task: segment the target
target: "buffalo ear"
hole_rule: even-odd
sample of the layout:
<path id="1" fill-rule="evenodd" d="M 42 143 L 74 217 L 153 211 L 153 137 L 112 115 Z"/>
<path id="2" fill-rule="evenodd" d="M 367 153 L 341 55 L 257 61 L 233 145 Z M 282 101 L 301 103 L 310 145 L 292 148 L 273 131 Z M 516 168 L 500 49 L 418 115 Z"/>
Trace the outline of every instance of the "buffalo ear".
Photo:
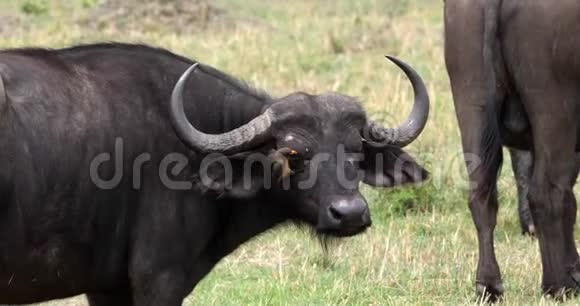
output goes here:
<path id="1" fill-rule="evenodd" d="M 398 147 L 377 148 L 365 143 L 364 148 L 364 161 L 360 163 L 365 175 L 363 182 L 374 187 L 391 187 L 418 183 L 427 179 L 430 174 L 408 154 Z"/>

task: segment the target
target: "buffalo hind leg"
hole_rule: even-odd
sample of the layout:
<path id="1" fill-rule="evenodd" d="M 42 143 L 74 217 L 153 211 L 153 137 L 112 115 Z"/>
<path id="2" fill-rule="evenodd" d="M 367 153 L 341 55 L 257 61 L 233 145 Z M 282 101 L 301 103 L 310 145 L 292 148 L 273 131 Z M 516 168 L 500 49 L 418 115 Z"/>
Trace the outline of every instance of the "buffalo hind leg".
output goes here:
<path id="1" fill-rule="evenodd" d="M 494 9 L 499 6 L 499 1 L 480 0 L 476 1 L 445 1 L 445 58 L 447 70 L 450 78 L 455 108 L 460 128 L 464 154 L 471 184 L 468 203 L 477 232 L 479 249 L 479 257 L 476 275 L 476 289 L 478 296 L 494 301 L 502 295 L 504 290 L 494 248 L 494 232 L 497 221 L 498 202 L 497 195 L 497 175 L 502 162 L 502 146 L 499 125 L 499 105 L 506 98 L 505 87 L 500 84 L 502 77 L 495 72 L 496 60 L 500 60 L 500 54 L 496 54 L 494 46 L 496 41 L 494 36 L 497 19 Z M 457 24 L 471 25 L 467 27 L 458 27 Z"/>
<path id="2" fill-rule="evenodd" d="M 481 111 L 480 107 L 462 105 L 457 107 L 461 113 L 459 120 L 461 131 L 465 162 L 469 174 L 470 186 L 468 204 L 477 232 L 479 252 L 479 256 L 476 274 L 476 292 L 480 298 L 496 301 L 504 292 L 499 266 L 496 257 L 494 246 L 494 231 L 497 224 L 498 203 L 497 186 L 497 180 L 502 161 L 502 146 L 493 111 Z M 485 101 L 485 99 L 476 99 L 472 98 L 466 101 Z M 493 109 L 492 105 L 481 108 Z"/>
<path id="3" fill-rule="evenodd" d="M 494 246 L 494 232 L 497 222 L 498 203 L 497 186 L 498 173 L 502 163 L 502 147 L 496 119 L 493 110 L 493 105 L 480 106 L 467 104 L 476 101 L 482 103 L 488 102 L 493 103 L 486 99 L 484 94 L 471 96 L 473 90 L 469 88 L 454 91 L 457 112 L 460 113 L 459 120 L 465 161 L 469 176 L 470 186 L 468 204 L 477 232 L 479 252 L 479 256 L 476 274 L 476 292 L 479 297 L 495 302 L 504 292 L 499 266 L 496 258 Z M 462 96 L 467 92 L 469 96 Z"/>
<path id="4" fill-rule="evenodd" d="M 530 121 L 534 135 L 534 164 L 529 196 L 529 202 L 536 228 L 536 235 L 538 239 L 542 262 L 543 271 L 542 278 L 542 288 L 547 295 L 560 296 L 565 292 L 576 291 L 577 283 L 580 279 L 579 258 L 573 234 L 576 220 L 577 206 L 573 190 L 577 174 L 576 163 L 576 116 L 574 111 L 562 111 L 554 112 L 554 110 L 576 109 L 574 101 L 578 101 L 575 88 L 567 88 L 545 79 L 542 87 L 529 86 L 524 88 L 526 107 L 533 116 Z M 533 90 L 529 88 L 542 88 L 542 90 Z"/>
<path id="5" fill-rule="evenodd" d="M 566 171 L 557 171 L 565 169 L 568 162 L 560 158 L 554 159 L 547 159 L 542 154 L 536 158 L 531 188 L 529 197 L 532 214 L 536 223 L 543 268 L 542 287 L 546 294 L 557 296 L 571 289 L 576 289 L 580 276 L 578 265 L 578 255 L 573 234 L 577 208 L 575 197 L 572 190 L 573 184 L 571 180 L 572 175 Z"/>
<path id="6" fill-rule="evenodd" d="M 485 173 L 478 171 L 471 178 L 473 184 L 473 188 L 470 193 L 468 203 L 477 232 L 479 248 L 479 257 L 476 275 L 476 289 L 478 296 L 494 301 L 500 297 L 504 291 L 499 266 L 496 258 L 494 246 L 494 232 L 497 222 L 498 203 L 497 194 L 497 188 L 495 183 L 496 177 L 488 177 L 494 175 L 496 169 L 489 169 Z"/>
<path id="7" fill-rule="evenodd" d="M 517 191 L 518 210 L 522 234 L 527 234 L 534 237 L 535 231 L 535 227 L 529 205 L 528 196 L 533 164 L 533 158 L 531 152 L 527 151 L 522 151 L 513 149 L 509 149 L 512 163 L 512 168 L 514 173 L 514 177 L 516 181 Z"/>
<path id="8" fill-rule="evenodd" d="M 130 306 L 134 305 L 132 301 L 131 292 L 126 294 L 87 294 L 87 299 L 90 306 Z"/>

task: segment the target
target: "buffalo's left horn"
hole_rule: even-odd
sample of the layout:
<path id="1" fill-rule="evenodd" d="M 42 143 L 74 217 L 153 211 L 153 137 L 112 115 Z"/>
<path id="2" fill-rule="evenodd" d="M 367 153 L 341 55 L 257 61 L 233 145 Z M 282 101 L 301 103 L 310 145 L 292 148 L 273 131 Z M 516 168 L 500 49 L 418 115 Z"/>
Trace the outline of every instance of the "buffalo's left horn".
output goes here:
<path id="1" fill-rule="evenodd" d="M 186 81 L 192 72 L 200 65 L 196 63 L 183 73 L 172 92 L 170 114 L 172 125 L 178 136 L 187 146 L 196 151 L 204 153 L 216 153 L 231 154 L 243 151 L 254 147 L 264 142 L 270 138 L 270 129 L 274 120 L 274 113 L 269 109 L 246 124 L 231 131 L 221 134 L 207 134 L 200 131 L 193 126 L 188 120 L 185 113 L 183 102 L 183 93 Z"/>
<path id="2" fill-rule="evenodd" d="M 396 128 L 385 128 L 380 124 L 369 120 L 364 135 L 366 141 L 372 145 L 378 147 L 394 146 L 403 147 L 414 141 L 420 134 L 426 125 L 429 113 L 429 97 L 428 92 L 422 79 L 416 71 L 410 66 L 404 62 L 394 57 L 386 56 L 386 57 L 400 67 L 409 79 L 412 85 L 415 99 L 412 111 L 410 115 L 405 122 Z"/>

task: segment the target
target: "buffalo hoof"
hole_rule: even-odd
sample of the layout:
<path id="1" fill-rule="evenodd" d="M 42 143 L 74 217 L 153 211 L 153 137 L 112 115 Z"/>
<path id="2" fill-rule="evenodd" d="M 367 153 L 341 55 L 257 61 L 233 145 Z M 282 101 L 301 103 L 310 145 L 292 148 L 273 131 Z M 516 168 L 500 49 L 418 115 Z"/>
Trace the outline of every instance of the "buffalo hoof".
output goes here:
<path id="1" fill-rule="evenodd" d="M 486 302 L 495 303 L 499 301 L 503 295 L 504 291 L 503 286 L 501 282 L 498 282 L 494 284 L 486 284 L 476 283 L 476 293 L 478 298 L 478 302 Z"/>
<path id="2" fill-rule="evenodd" d="M 543 292 L 544 290 L 544 295 L 548 298 L 554 299 L 556 301 L 562 302 L 568 299 L 575 296 L 579 293 L 577 288 L 566 287 L 552 286 L 542 286 Z"/>
<path id="3" fill-rule="evenodd" d="M 543 284 L 542 287 L 545 296 L 552 298 L 558 301 L 562 301 L 569 297 L 576 296 L 580 293 L 580 272 L 573 272 L 570 276 L 570 278 L 566 279 L 563 284 L 557 285 Z"/>
<path id="4" fill-rule="evenodd" d="M 576 288 L 580 288 L 580 273 L 579 271 L 575 271 L 571 273 L 571 277 L 575 284 L 576 284 Z"/>
<path id="5" fill-rule="evenodd" d="M 531 237 L 535 237 L 535 235 L 536 229 L 534 224 L 532 223 L 530 224 L 522 225 L 522 235 Z"/>

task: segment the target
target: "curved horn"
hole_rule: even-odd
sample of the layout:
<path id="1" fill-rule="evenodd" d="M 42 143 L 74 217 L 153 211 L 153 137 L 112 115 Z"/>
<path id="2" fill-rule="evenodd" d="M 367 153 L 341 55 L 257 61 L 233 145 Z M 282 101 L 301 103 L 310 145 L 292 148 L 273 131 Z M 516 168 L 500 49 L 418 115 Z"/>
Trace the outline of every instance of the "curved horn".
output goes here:
<path id="1" fill-rule="evenodd" d="M 416 71 L 410 66 L 404 62 L 394 57 L 385 56 L 402 69 L 412 84 L 415 99 L 412 111 L 410 115 L 403 124 L 396 128 L 384 128 L 381 124 L 371 121 L 368 122 L 364 135 L 367 141 L 373 145 L 379 147 L 394 146 L 403 147 L 414 141 L 420 134 L 426 125 L 429 113 L 430 104 L 428 92 L 422 79 Z"/>
<path id="2" fill-rule="evenodd" d="M 183 98 L 183 93 L 186 81 L 190 75 L 197 67 L 200 63 L 196 63 L 183 73 L 174 88 L 172 93 L 170 114 L 172 126 L 180 139 L 193 150 L 204 153 L 218 153 L 229 154 L 238 152 L 252 148 L 267 140 L 270 136 L 270 130 L 274 117 L 273 112 L 268 109 L 261 115 L 244 125 L 231 131 L 221 134 L 206 134 L 196 129 L 188 120 L 184 111 Z"/>

